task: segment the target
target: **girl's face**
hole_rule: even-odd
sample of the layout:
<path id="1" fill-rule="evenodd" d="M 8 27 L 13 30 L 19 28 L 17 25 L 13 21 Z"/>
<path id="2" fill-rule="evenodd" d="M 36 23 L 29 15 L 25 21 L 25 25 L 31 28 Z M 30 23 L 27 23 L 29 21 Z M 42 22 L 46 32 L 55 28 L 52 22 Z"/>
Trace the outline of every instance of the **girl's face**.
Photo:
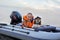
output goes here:
<path id="1" fill-rule="evenodd" d="M 29 14 L 26 16 L 30 19 L 32 19 L 32 15 L 30 14 Z"/>
<path id="2" fill-rule="evenodd" d="M 38 21 L 38 22 L 42 20 L 38 18 L 35 20 Z"/>
<path id="3" fill-rule="evenodd" d="M 37 18 L 37 20 L 42 20 L 38 18 Z"/>

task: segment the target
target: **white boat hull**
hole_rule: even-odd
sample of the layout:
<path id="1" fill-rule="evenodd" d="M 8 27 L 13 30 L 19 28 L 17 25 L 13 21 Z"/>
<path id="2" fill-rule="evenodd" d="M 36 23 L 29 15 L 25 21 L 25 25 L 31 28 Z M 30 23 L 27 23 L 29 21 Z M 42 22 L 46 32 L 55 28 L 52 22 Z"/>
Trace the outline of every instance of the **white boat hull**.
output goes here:
<path id="1" fill-rule="evenodd" d="M 17 26 L 12 26 L 14 27 L 10 26 L 0 26 L 0 34 L 2 34 L 10 36 L 18 39 L 29 40 L 41 40 L 39 39 L 44 40 L 44 39 L 47 40 L 60 40 L 60 32 L 58 33 L 47 32 L 41 31 L 35 32 L 37 31 L 32 30 L 28 29 L 30 30 L 25 29 L 21 29 L 21 28 Z"/>

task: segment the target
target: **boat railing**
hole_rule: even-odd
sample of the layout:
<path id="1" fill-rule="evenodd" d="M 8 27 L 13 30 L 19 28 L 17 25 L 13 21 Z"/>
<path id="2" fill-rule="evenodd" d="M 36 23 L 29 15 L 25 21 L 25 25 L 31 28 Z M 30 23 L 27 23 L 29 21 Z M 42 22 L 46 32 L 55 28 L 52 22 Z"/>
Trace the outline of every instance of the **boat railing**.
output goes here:
<path id="1" fill-rule="evenodd" d="M 13 31 L 21 32 L 24 33 L 29 34 L 29 32 L 17 29 L 15 27 L 9 26 L 10 27 L 0 25 L 0 28 L 7 29 Z"/>
<path id="2" fill-rule="evenodd" d="M 8 29 L 6 28 L 11 29 L 16 28 L 25 30 L 34 31 L 36 30 L 32 28 L 25 28 L 27 27 L 22 28 L 22 26 L 13 25 L 9 25 L 4 23 L 0 23 L 0 26 L 2 26 L 2 27 Z M 37 32 L 38 32 L 38 31 L 37 30 Z M 0 28 L 1 28 L 1 27 L 0 27 Z"/>

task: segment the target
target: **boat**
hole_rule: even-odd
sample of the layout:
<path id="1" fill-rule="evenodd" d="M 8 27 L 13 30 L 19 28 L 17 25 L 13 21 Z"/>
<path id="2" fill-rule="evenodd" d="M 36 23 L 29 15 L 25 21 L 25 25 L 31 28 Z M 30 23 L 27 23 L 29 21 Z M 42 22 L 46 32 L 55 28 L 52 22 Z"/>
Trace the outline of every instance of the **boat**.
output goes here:
<path id="1" fill-rule="evenodd" d="M 35 29 L 29 28 L 23 28 L 20 26 L 13 25 L 1 24 L 0 22 L 0 34 L 2 34 L 12 37 L 23 40 L 60 40 L 60 32 L 48 32 L 42 31 L 38 30 L 40 31 L 35 31 Z M 60 28 L 57 27 L 56 30 L 60 31 Z"/>

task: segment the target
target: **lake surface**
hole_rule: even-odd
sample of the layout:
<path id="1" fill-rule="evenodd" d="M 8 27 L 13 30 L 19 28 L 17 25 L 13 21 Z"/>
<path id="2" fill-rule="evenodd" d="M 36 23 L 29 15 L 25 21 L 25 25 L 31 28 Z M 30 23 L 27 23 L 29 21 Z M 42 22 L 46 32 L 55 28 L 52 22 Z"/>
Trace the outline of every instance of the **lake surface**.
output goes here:
<path id="1" fill-rule="evenodd" d="M 33 13 L 34 17 L 39 16 L 42 18 L 42 24 L 45 25 L 53 25 L 59 27 L 60 27 L 60 17 L 59 19 L 60 15 L 60 9 L 55 9 L 51 10 L 45 9 L 46 10 L 40 9 L 42 10 L 33 9 L 25 7 L 24 8 L 22 7 L 14 7 L 4 6 L 0 6 L 0 22 L 3 22 L 10 23 L 10 17 L 9 17 L 13 10 L 14 11 L 18 11 L 22 16 L 25 15 L 30 12 Z"/>

